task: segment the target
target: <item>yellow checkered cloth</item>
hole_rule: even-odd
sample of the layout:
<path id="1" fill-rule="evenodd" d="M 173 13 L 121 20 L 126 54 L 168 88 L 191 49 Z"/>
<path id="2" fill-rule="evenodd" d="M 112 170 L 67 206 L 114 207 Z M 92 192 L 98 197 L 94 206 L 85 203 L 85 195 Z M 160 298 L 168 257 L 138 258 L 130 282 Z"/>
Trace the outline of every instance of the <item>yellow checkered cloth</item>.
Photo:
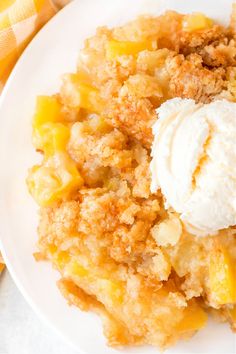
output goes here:
<path id="1" fill-rule="evenodd" d="M 35 34 L 58 10 L 60 4 L 62 5 L 69 1 L 61 0 L 0 0 L 0 92 L 3 87 L 15 63 L 26 46 Z"/>
<path id="2" fill-rule="evenodd" d="M 11 71 L 22 52 L 36 33 L 60 8 L 70 1 L 68 0 L 0 0 L 0 93 Z M 4 267 L 4 262 L 0 252 L 0 274 Z"/>

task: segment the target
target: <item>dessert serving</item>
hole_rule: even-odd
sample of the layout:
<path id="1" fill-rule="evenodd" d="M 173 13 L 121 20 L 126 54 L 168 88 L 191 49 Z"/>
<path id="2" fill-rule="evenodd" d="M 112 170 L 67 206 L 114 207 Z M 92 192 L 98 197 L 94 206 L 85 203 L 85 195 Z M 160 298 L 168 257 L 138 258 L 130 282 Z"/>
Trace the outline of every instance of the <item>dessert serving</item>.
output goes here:
<path id="1" fill-rule="evenodd" d="M 206 325 L 208 315 L 228 323 L 232 330 L 236 330 L 236 145 L 235 141 L 236 123 L 236 8 L 234 8 L 228 29 L 199 13 L 185 15 L 170 11 L 158 17 L 142 16 L 131 22 L 113 29 L 99 28 L 94 36 L 86 40 L 79 56 L 77 72 L 63 75 L 60 91 L 54 96 L 38 96 L 33 122 L 33 145 L 42 156 L 41 164 L 31 167 L 27 179 L 28 189 L 40 207 L 38 251 L 35 255 L 36 260 L 49 260 L 62 276 L 57 285 L 69 303 L 87 311 L 94 311 L 101 316 L 108 345 L 115 346 L 148 344 L 164 348 L 172 345 L 179 339 L 188 338 Z"/>

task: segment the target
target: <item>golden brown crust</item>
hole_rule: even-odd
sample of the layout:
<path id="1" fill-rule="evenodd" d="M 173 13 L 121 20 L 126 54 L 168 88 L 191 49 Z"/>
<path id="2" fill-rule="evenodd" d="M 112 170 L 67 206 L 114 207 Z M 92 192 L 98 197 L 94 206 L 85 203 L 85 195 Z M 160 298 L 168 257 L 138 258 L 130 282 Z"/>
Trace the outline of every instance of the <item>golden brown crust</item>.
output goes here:
<path id="1" fill-rule="evenodd" d="M 181 33 L 180 44 L 180 48 L 179 52 L 184 54 L 185 55 L 198 52 L 199 50 L 204 48 L 204 47 L 218 43 L 224 39 L 227 38 L 227 35 L 230 35 L 226 29 L 218 25 L 214 25 L 213 27 L 208 29 L 191 32 L 184 31 Z"/>
<path id="2" fill-rule="evenodd" d="M 176 56 L 167 61 L 167 70 L 171 78 L 169 86 L 170 88 L 171 96 L 174 97 L 191 98 L 204 103 L 210 102 L 213 98 L 223 90 L 225 86 L 224 78 L 225 72 L 223 68 L 212 70 L 208 69 L 202 65 L 202 58 L 197 54 L 192 54 L 186 59 L 181 55 Z"/>
<path id="3" fill-rule="evenodd" d="M 115 99 L 111 105 L 106 113 L 106 116 L 109 122 L 111 122 L 113 126 L 119 127 L 120 130 L 125 133 L 141 142 L 145 147 L 150 147 L 152 142 L 152 135 L 151 128 L 155 120 L 156 115 L 150 102 L 146 99 L 139 99 L 138 101 L 130 99 L 127 97 L 120 97 Z"/>

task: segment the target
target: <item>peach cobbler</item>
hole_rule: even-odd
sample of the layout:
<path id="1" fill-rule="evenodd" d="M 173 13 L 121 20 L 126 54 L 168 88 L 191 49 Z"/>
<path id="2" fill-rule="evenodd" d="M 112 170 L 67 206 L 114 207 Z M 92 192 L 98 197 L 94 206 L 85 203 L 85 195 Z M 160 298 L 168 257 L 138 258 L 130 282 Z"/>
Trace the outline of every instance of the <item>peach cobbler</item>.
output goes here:
<path id="1" fill-rule="evenodd" d="M 83 310 L 91 310 L 100 314 L 103 321 L 104 333 L 110 346 L 149 344 L 163 348 L 171 345 L 181 338 L 187 338 L 205 326 L 208 314 L 228 323 L 236 331 L 236 226 L 224 228 L 213 234 L 200 237 L 190 232 L 176 210 L 168 205 L 161 189 L 151 191 L 151 175 L 150 168 L 153 139 L 152 127 L 158 118 L 156 110 L 167 101 L 174 98 L 194 100 L 195 105 L 213 104 L 217 99 L 236 103 L 236 7 L 229 27 L 225 28 L 200 13 L 185 15 L 170 11 L 158 17 L 143 16 L 123 26 L 111 29 L 105 27 L 99 28 L 94 36 L 86 40 L 78 61 L 77 72 L 64 75 L 59 93 L 50 97 L 42 96 L 38 97 L 33 123 L 33 145 L 42 155 L 42 163 L 30 169 L 27 181 L 29 190 L 40 207 L 38 252 L 34 253 L 37 260 L 49 260 L 60 273 L 59 289 L 68 301 Z"/>

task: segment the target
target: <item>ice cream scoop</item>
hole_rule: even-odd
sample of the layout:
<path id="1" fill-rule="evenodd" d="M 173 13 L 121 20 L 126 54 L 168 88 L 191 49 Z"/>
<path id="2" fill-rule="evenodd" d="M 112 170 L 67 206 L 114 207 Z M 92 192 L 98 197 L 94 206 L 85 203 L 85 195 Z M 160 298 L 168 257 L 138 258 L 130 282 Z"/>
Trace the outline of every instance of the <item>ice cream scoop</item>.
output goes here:
<path id="1" fill-rule="evenodd" d="M 151 175 L 151 192 L 156 192 L 160 188 L 166 200 L 166 207 L 170 206 L 177 212 L 189 231 L 197 235 L 206 235 L 213 234 L 220 230 L 236 224 L 236 103 L 220 100 L 207 104 L 197 104 L 194 100 L 188 99 L 175 98 L 165 102 L 157 110 L 158 119 L 153 127 L 154 140 L 152 148 Z"/>

